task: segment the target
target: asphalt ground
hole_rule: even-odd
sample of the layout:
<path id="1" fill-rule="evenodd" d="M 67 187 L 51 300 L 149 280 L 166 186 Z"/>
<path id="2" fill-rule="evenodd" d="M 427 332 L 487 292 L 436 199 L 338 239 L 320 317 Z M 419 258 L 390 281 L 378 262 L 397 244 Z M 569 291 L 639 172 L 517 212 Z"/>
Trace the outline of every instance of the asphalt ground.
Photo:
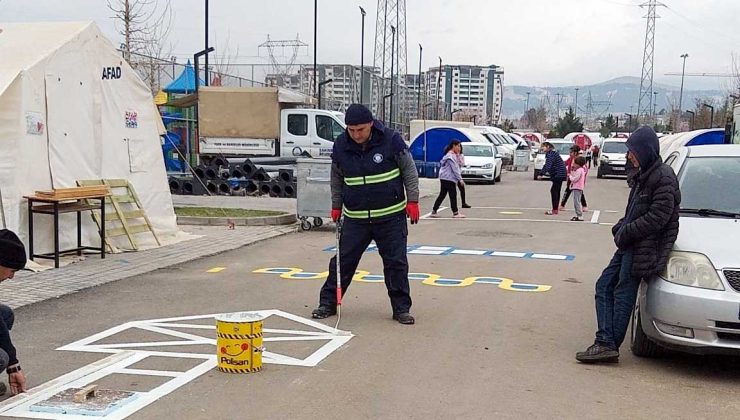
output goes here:
<path id="1" fill-rule="evenodd" d="M 410 272 L 418 274 L 410 281 L 416 325 L 405 326 L 393 321 L 383 282 L 354 281 L 345 296 L 339 328 L 355 335 L 313 367 L 265 363 L 262 373 L 226 374 L 211 368 L 129 416 L 144 419 L 179 418 L 351 419 L 506 418 L 737 418 L 740 377 L 737 358 L 672 355 L 656 360 L 635 358 L 624 343 L 618 365 L 581 365 L 573 355 L 591 344 L 595 328 L 593 297 L 595 281 L 615 250 L 609 228 L 621 216 L 628 192 L 624 179 L 597 179 L 593 170 L 586 187 L 589 209 L 584 222 L 570 222 L 572 209 L 555 216 L 546 216 L 550 182 L 531 180 L 531 172 L 508 172 L 497 185 L 468 185 L 469 219 L 425 219 L 409 228 Z M 335 240 L 333 226 L 283 236 L 249 246 L 18 309 L 13 337 L 32 388 L 105 358 L 108 354 L 55 350 L 65 345 L 131 321 L 243 311 L 275 309 L 310 319 L 323 279 L 309 274 L 326 272 Z M 129 374 L 115 374 L 96 381 L 102 388 L 145 392 L 167 382 L 167 378 Z M 323 341 L 265 341 L 268 351 L 302 359 L 318 351 Z M 134 366 L 140 369 L 190 370 L 202 361 L 176 356 L 151 357 Z M 174 340 L 149 330 L 133 329 L 102 340 L 98 343 L 135 343 Z M 265 329 L 316 331 L 313 327 L 273 316 L 265 319 Z M 383 275 L 378 252 L 367 252 L 358 268 L 372 275 Z M 161 347 L 162 352 L 215 353 L 216 346 L 204 345 Z M 254 273 L 264 268 L 285 268 L 309 278 L 285 279 L 278 273 Z M 421 201 L 423 213 L 430 212 L 434 196 Z M 211 317 L 188 322 L 199 325 L 214 325 Z M 214 330 L 187 330 L 213 339 Z M 336 316 L 321 322 L 333 329 Z M 266 331 L 265 338 L 282 335 Z"/>

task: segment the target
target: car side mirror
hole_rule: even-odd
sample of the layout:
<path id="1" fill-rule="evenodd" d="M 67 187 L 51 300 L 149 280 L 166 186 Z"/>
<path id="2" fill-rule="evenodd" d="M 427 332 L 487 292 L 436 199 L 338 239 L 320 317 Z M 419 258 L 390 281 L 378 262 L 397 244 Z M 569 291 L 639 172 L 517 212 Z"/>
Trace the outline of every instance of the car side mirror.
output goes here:
<path id="1" fill-rule="evenodd" d="M 503 158 L 503 155 L 499 154 L 497 154 L 496 153 L 495 158 Z"/>

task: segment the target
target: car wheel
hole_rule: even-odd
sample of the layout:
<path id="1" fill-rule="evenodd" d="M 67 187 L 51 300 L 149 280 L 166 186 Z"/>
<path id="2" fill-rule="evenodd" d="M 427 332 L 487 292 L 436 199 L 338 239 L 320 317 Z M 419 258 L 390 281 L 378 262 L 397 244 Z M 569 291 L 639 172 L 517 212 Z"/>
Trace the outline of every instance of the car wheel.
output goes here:
<path id="1" fill-rule="evenodd" d="M 502 176 L 501 172 L 503 171 L 499 172 L 497 176 L 495 176 L 494 181 L 494 183 L 497 182 L 501 182 L 501 174 Z M 495 171 L 494 174 L 495 175 Z"/>
<path id="2" fill-rule="evenodd" d="M 644 333 L 641 323 L 641 316 L 638 302 L 635 307 L 633 312 L 631 326 L 631 343 L 630 347 L 633 354 L 639 357 L 654 358 L 662 355 L 662 349 Z"/>
<path id="3" fill-rule="evenodd" d="M 603 179 L 603 174 L 601 169 L 600 167 L 597 171 L 597 178 L 601 179 L 602 177 Z"/>
<path id="4" fill-rule="evenodd" d="M 540 174 L 540 171 L 536 169 L 533 172 L 533 179 L 536 180 L 537 180 Z"/>

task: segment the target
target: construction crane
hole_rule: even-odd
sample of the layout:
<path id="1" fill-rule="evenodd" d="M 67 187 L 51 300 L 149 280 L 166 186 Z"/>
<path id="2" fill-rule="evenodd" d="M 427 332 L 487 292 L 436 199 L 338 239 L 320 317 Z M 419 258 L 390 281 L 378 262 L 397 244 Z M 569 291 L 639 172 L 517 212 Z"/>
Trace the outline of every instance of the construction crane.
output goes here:
<path id="1" fill-rule="evenodd" d="M 740 78 L 740 74 L 716 73 L 708 73 L 704 72 L 700 73 L 690 73 L 674 72 L 670 72 L 663 75 L 670 76 L 682 76 L 701 77 L 725 77 L 729 78 L 738 77 Z"/>

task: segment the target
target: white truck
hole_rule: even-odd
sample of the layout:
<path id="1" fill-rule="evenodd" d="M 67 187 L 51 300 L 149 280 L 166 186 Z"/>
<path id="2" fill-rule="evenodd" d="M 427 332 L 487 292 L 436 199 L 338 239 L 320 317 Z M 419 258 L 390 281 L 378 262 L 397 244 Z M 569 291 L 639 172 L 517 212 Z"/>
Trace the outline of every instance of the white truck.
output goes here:
<path id="1" fill-rule="evenodd" d="M 198 153 L 203 160 L 208 160 L 214 157 L 315 157 L 330 157 L 334 141 L 345 129 L 343 114 L 333 111 L 309 108 L 314 102 L 313 98 L 300 93 L 276 87 L 250 88 L 200 87 L 198 93 L 198 122 L 199 132 Z"/>

